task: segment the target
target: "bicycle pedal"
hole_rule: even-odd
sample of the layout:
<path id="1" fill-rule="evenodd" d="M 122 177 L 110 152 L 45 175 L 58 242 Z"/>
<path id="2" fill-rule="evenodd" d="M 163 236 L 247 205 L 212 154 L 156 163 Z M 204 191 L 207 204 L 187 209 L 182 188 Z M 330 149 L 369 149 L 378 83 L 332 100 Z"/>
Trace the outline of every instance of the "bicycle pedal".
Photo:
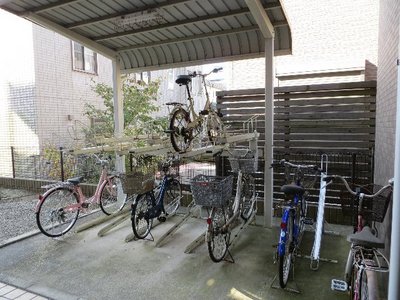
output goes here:
<path id="1" fill-rule="evenodd" d="M 336 279 L 332 279 L 331 282 L 331 289 L 337 291 L 343 292 L 347 292 L 348 290 L 348 286 L 347 282 L 342 280 Z"/>
<path id="2" fill-rule="evenodd" d="M 88 208 L 89 207 L 89 203 L 82 203 L 81 206 L 83 208 Z"/>
<path id="3" fill-rule="evenodd" d="M 166 217 L 165 216 L 161 216 L 157 218 L 159 221 L 160 222 L 165 222 L 166 221 Z"/>
<path id="4" fill-rule="evenodd" d="M 313 225 L 314 223 L 314 222 L 312 218 L 305 218 L 304 220 L 304 224 L 307 225 Z"/>
<path id="5" fill-rule="evenodd" d="M 174 132 L 175 131 L 171 129 L 167 129 L 163 131 L 166 133 L 170 133 L 169 134 Z"/>

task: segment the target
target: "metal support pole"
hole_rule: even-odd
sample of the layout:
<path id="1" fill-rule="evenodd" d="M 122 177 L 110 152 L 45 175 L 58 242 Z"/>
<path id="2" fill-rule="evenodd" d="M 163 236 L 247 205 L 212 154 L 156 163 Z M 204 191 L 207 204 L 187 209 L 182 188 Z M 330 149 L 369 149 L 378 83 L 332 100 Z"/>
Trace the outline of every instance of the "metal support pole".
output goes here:
<path id="1" fill-rule="evenodd" d="M 273 105 L 274 97 L 274 71 L 273 67 L 274 47 L 274 38 L 267 38 L 265 41 L 265 62 L 266 66 L 265 89 L 265 149 L 264 153 L 265 163 L 264 177 L 265 175 L 264 186 L 264 226 L 272 229 L 272 224 L 273 194 L 273 172 L 270 166 L 272 164 L 273 156 L 273 141 L 274 119 L 274 109 Z"/>
<path id="2" fill-rule="evenodd" d="M 117 138 L 123 136 L 124 125 L 123 102 L 123 93 L 121 73 L 121 69 L 119 57 L 117 57 L 112 61 L 113 75 L 113 93 L 114 115 L 114 134 Z M 125 172 L 125 156 L 120 156 L 116 155 L 116 169 L 121 172 Z"/>
<path id="3" fill-rule="evenodd" d="M 59 147 L 60 155 L 60 166 L 61 176 L 61 180 L 63 183 L 65 178 L 64 171 L 64 165 L 63 152 L 63 148 L 61 147 Z"/>
<path id="4" fill-rule="evenodd" d="M 399 25 L 399 41 L 397 67 L 398 72 L 397 81 L 397 90 L 396 113 L 395 149 L 394 170 L 394 187 L 393 196 L 392 219 L 392 224 L 390 256 L 389 281 L 389 285 L 388 300 L 395 300 L 400 299 L 400 294 L 399 290 L 400 284 L 400 276 L 399 272 L 400 268 L 400 220 L 400 202 L 398 201 L 400 198 L 400 22 Z"/>
<path id="5" fill-rule="evenodd" d="M 12 174 L 13 178 L 16 178 L 15 165 L 15 159 L 14 148 L 15 147 L 11 146 L 11 152 L 12 168 Z"/>
<path id="6" fill-rule="evenodd" d="M 351 183 L 352 181 L 352 186 L 353 190 L 355 186 L 356 170 L 356 153 L 352 153 L 352 167 L 351 176 L 352 180 Z"/>

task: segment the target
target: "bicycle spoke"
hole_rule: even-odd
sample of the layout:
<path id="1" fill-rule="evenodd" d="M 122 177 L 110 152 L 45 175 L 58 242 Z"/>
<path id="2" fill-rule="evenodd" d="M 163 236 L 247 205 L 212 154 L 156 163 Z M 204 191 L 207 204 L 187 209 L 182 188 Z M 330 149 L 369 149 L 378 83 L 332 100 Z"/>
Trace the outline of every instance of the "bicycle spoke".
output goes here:
<path id="1" fill-rule="evenodd" d="M 67 188 L 58 187 L 47 193 L 47 194 L 42 201 L 36 214 L 36 218 L 37 224 L 42 233 L 51 237 L 55 237 L 63 235 L 71 229 L 77 220 L 79 212 L 79 206 L 77 197 L 72 191 Z"/>

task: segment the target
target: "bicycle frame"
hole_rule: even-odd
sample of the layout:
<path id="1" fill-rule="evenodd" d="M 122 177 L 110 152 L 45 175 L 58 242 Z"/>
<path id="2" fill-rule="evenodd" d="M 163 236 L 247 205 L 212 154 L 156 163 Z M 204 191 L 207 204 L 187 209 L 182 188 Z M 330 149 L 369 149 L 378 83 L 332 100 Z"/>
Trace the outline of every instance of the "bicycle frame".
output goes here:
<path id="1" fill-rule="evenodd" d="M 194 100 L 192 96 L 191 95 L 190 90 L 188 85 L 186 85 L 188 96 L 189 105 L 188 106 L 188 110 L 192 119 L 192 121 L 188 124 L 188 128 L 194 128 L 198 126 L 198 124 L 202 124 L 205 116 L 197 114 L 195 110 L 194 109 Z M 205 106 L 204 106 L 203 110 L 206 111 L 210 111 L 211 109 L 211 101 L 210 101 L 208 92 L 205 80 L 205 75 L 199 75 L 202 79 L 202 82 L 205 90 L 206 100 Z"/>
<path id="2" fill-rule="evenodd" d="M 283 213 L 281 220 L 281 232 L 279 240 L 278 249 L 278 255 L 284 255 L 285 253 L 285 248 L 287 240 L 287 225 L 289 221 L 289 217 L 290 219 L 292 210 L 294 215 L 292 219 L 296 220 L 297 215 L 296 209 L 298 205 L 300 199 L 299 195 L 296 194 L 290 204 L 290 205 L 285 207 Z M 300 233 L 298 229 L 298 223 L 297 225 L 295 221 L 294 224 L 294 230 L 293 235 L 295 244 L 299 243 L 298 242 L 298 238 Z"/>
<path id="3" fill-rule="evenodd" d="M 104 186 L 109 182 L 110 176 L 108 176 L 107 168 L 103 166 L 102 170 L 94 195 L 88 198 L 84 195 L 81 187 L 79 184 L 75 185 L 71 183 L 67 182 L 63 182 L 59 184 L 54 186 L 46 191 L 44 194 L 39 196 L 39 200 L 36 205 L 35 210 L 36 214 L 38 212 L 40 205 L 44 200 L 48 194 L 52 192 L 54 188 L 66 185 L 69 186 L 73 193 L 76 195 L 79 202 L 77 204 L 71 205 L 63 209 L 71 212 L 76 210 L 80 210 L 83 208 L 88 208 L 83 204 L 87 203 L 89 205 L 95 203 L 100 203 L 100 193 Z"/>

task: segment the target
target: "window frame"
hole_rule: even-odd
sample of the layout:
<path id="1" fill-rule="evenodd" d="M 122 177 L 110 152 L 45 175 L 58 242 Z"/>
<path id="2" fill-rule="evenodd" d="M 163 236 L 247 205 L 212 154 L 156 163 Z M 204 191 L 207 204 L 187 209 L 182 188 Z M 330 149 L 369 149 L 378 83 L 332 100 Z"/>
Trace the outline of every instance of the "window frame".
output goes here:
<path id="1" fill-rule="evenodd" d="M 85 49 L 89 49 L 77 42 L 71 40 L 72 63 L 72 70 L 75 71 L 94 75 L 98 75 L 98 55 L 96 51 L 91 50 L 93 53 L 95 69 L 94 71 L 90 70 L 85 70 Z M 76 66 L 75 46 L 75 45 L 79 45 L 81 47 L 82 51 L 82 61 L 83 69 L 80 68 Z"/>

